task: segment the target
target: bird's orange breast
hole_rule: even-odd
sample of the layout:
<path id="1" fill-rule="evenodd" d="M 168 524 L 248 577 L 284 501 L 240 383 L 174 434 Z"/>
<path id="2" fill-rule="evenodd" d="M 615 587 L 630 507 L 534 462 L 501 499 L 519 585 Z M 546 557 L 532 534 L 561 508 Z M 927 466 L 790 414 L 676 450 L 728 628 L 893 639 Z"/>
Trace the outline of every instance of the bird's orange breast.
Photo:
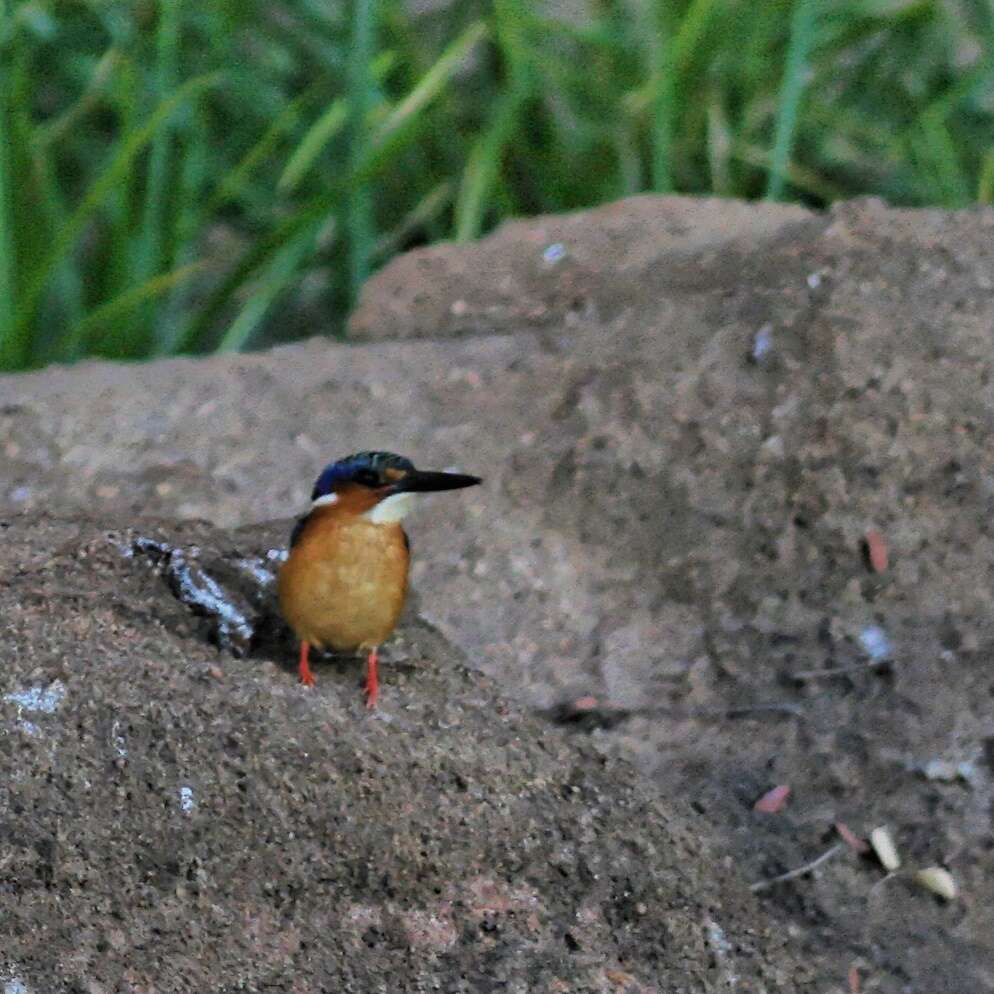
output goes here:
<path id="1" fill-rule="evenodd" d="M 376 524 L 354 514 L 343 514 L 334 506 L 313 510 L 281 570 L 278 585 L 280 606 L 285 618 L 300 639 L 315 646 L 345 651 L 375 647 L 387 639 L 397 624 L 407 593 L 409 556 L 404 532 L 398 523 Z"/>

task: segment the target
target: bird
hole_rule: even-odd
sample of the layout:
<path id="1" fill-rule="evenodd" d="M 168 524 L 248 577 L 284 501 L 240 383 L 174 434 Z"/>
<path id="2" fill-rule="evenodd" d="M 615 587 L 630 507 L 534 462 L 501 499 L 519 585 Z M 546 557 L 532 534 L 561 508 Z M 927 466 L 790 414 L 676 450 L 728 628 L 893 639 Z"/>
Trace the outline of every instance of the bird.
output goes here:
<path id="1" fill-rule="evenodd" d="M 482 483 L 481 478 L 461 473 L 417 470 L 411 460 L 391 452 L 364 450 L 326 465 L 313 486 L 310 511 L 298 520 L 291 533 L 289 551 L 278 575 L 278 599 L 282 615 L 300 642 L 299 681 L 310 688 L 316 684 L 309 662 L 310 648 L 367 653 L 365 698 L 368 709 L 376 708 L 379 690 L 378 649 L 395 629 L 407 595 L 411 545 L 401 522 L 419 494 L 471 487 Z"/>

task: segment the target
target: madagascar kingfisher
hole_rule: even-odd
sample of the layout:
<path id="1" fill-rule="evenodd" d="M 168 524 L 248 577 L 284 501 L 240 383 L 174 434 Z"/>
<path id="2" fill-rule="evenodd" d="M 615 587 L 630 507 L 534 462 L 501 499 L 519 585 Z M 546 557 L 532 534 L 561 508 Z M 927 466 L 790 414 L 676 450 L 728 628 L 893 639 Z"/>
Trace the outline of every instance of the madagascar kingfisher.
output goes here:
<path id="1" fill-rule="evenodd" d="M 309 648 L 367 652 L 366 707 L 375 708 L 378 694 L 378 648 L 395 629 L 407 594 L 410 544 L 401 522 L 418 493 L 464 488 L 482 483 L 479 477 L 455 473 L 417 470 L 411 461 L 394 453 L 366 451 L 354 454 L 326 466 L 313 487 L 311 510 L 297 522 L 291 535 L 289 554 L 279 573 L 278 593 L 281 612 L 300 641 L 299 680 L 309 687 L 315 683 L 309 664 Z"/>

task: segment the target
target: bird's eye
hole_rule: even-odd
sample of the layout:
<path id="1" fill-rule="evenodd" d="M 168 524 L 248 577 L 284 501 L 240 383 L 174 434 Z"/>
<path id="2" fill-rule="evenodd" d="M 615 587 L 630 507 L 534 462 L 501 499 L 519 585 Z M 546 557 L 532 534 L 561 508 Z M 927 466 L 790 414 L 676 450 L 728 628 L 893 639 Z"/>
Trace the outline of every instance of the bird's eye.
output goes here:
<path id="1" fill-rule="evenodd" d="M 380 485 L 379 475 L 373 470 L 364 468 L 356 471 L 353 478 L 355 482 L 363 486 L 374 488 Z"/>

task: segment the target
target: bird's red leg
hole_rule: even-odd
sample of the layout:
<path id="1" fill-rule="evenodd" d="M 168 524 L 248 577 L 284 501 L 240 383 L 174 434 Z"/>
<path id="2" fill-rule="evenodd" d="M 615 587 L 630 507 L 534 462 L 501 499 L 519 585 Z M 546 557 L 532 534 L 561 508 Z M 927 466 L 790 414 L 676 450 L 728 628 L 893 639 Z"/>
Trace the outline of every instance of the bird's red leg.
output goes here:
<path id="1" fill-rule="evenodd" d="M 299 680 L 303 685 L 311 687 L 315 686 L 315 680 L 312 672 L 309 666 L 309 643 L 306 641 L 302 641 L 300 646 L 299 667 Z"/>
<path id="2" fill-rule="evenodd" d="M 365 692 L 366 696 L 366 707 L 369 709 L 375 709 L 378 696 L 378 657 L 377 648 L 374 647 L 369 653 L 367 659 Z"/>

